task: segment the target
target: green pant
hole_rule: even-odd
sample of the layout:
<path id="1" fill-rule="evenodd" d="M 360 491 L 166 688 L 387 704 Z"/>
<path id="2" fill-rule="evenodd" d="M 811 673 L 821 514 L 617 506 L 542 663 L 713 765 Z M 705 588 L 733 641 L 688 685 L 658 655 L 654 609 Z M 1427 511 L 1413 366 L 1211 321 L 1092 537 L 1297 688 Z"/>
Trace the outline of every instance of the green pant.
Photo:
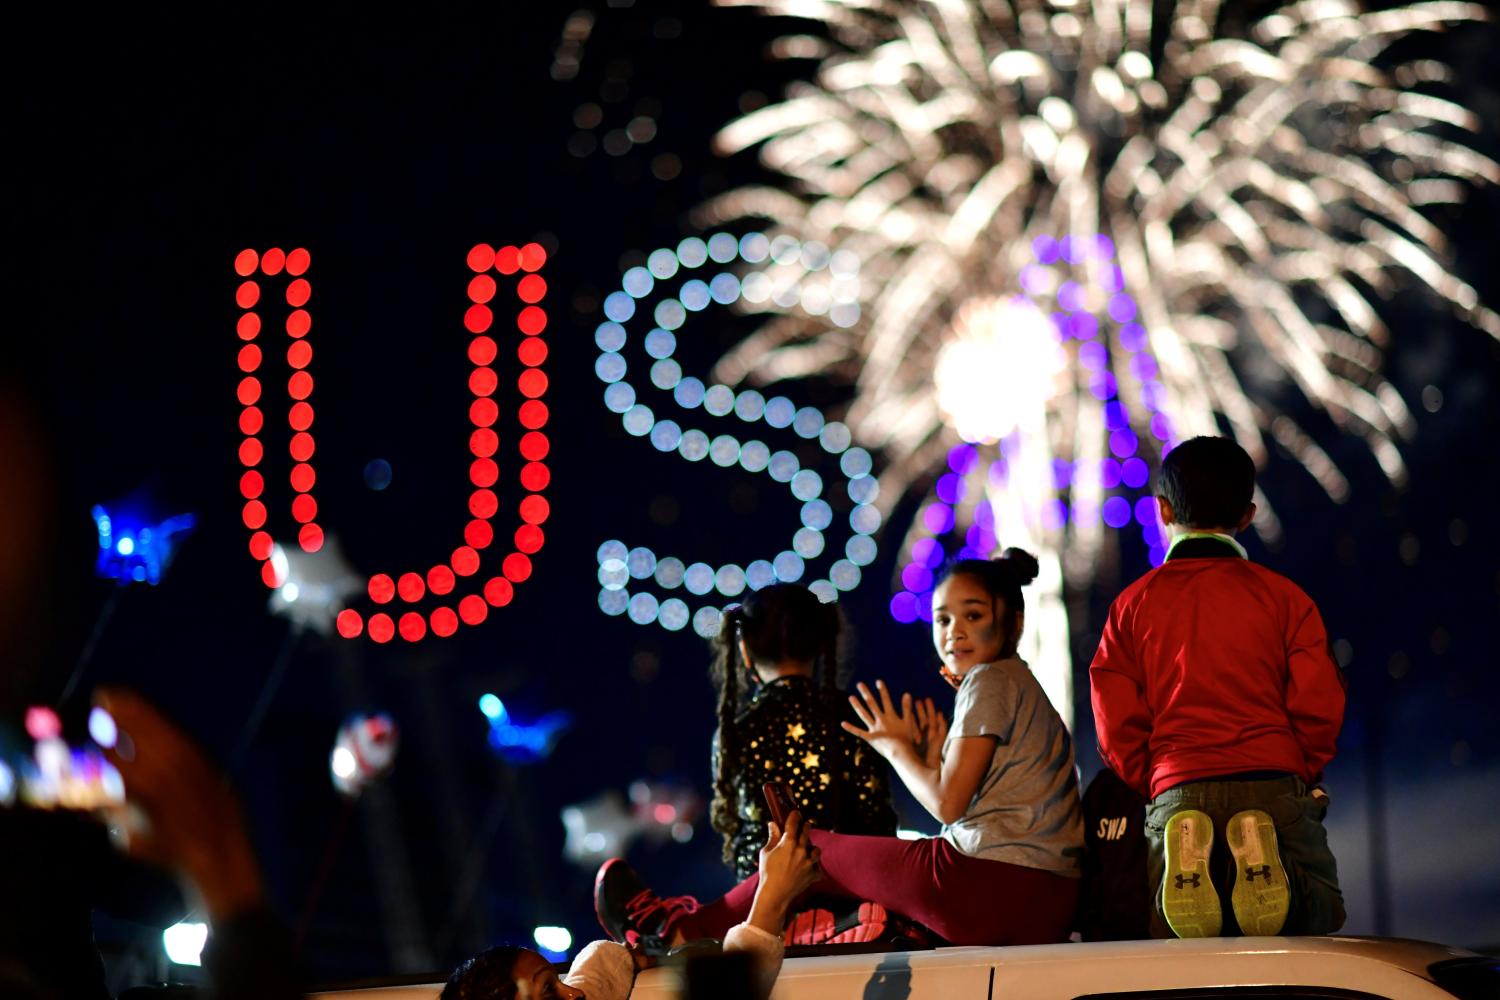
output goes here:
<path id="1" fill-rule="evenodd" d="M 1345 914 L 1335 863 L 1322 822 L 1327 810 L 1328 798 L 1311 796 L 1305 783 L 1296 776 L 1265 780 L 1209 780 L 1187 783 L 1164 791 L 1147 805 L 1145 829 L 1149 848 L 1149 882 L 1156 896 L 1153 936 L 1172 937 L 1161 913 L 1161 888 L 1165 867 L 1163 844 L 1165 825 L 1175 813 L 1194 808 L 1210 816 L 1214 829 L 1214 846 L 1209 869 L 1222 903 L 1226 935 L 1237 931 L 1230 900 L 1235 868 L 1225 840 L 1226 824 L 1235 813 L 1249 808 L 1265 811 L 1275 823 L 1280 853 L 1291 890 L 1290 910 L 1282 934 L 1331 934 L 1343 926 Z"/>

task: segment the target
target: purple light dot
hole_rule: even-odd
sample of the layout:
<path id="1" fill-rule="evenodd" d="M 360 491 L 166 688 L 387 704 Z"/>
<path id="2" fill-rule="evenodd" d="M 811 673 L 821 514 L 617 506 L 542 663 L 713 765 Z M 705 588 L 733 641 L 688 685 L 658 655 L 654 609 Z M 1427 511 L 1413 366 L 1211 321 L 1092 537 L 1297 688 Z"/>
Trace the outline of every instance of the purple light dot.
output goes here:
<path id="1" fill-rule="evenodd" d="M 1047 289 L 1049 273 L 1047 269 L 1037 264 L 1028 264 L 1022 268 L 1019 277 L 1020 286 L 1028 295 L 1041 295 Z"/>
<path id="2" fill-rule="evenodd" d="M 948 466 L 954 472 L 962 475 L 972 469 L 977 458 L 977 450 L 970 444 L 959 444 L 951 449 L 948 455 Z"/>
<path id="3" fill-rule="evenodd" d="M 949 472 L 938 479 L 935 489 L 936 496 L 944 502 L 950 504 L 956 504 L 962 499 L 964 492 L 964 479 L 959 475 Z"/>
<path id="4" fill-rule="evenodd" d="M 942 546 L 936 539 L 928 538 L 918 539 L 913 545 L 912 552 L 912 561 L 922 564 L 930 568 L 934 568 L 940 565 L 945 557 L 945 553 Z"/>
<path id="5" fill-rule="evenodd" d="M 1104 489 L 1114 489 L 1120 485 L 1122 478 L 1122 468 L 1120 463 L 1112 458 L 1106 458 L 1102 460 L 1100 469 L 1101 485 Z"/>
<path id="6" fill-rule="evenodd" d="M 1165 400 L 1165 390 L 1163 385 L 1159 382 L 1153 380 L 1144 382 L 1141 389 L 1141 396 L 1143 401 L 1150 410 L 1159 411 L 1164 408 Z"/>
<path id="7" fill-rule="evenodd" d="M 1149 550 L 1149 559 L 1153 567 L 1162 565 L 1165 560 L 1166 550 L 1163 546 L 1152 546 Z"/>
<path id="8" fill-rule="evenodd" d="M 1089 371 L 1094 372 L 1104 369 L 1108 361 L 1108 350 L 1103 344 L 1096 341 L 1086 341 L 1078 348 L 1078 356 L 1080 364 Z"/>
<path id="9" fill-rule="evenodd" d="M 901 576 L 902 583 L 909 591 L 920 592 L 930 589 L 932 585 L 933 575 L 931 570 L 927 567 L 918 563 L 910 563 L 903 568 Z"/>
<path id="10" fill-rule="evenodd" d="M 1056 239 L 1046 234 L 1035 238 L 1032 243 L 1032 251 L 1037 260 L 1044 264 L 1052 264 L 1058 259 L 1060 252 L 1060 247 Z"/>
<path id="11" fill-rule="evenodd" d="M 1165 414 L 1157 412 L 1151 419 L 1150 428 L 1153 435 L 1157 440 L 1165 442 L 1170 440 L 1172 436 L 1171 420 Z"/>
<path id="12" fill-rule="evenodd" d="M 1113 259 L 1115 252 L 1115 244 L 1111 238 L 1102 234 L 1095 236 L 1093 251 L 1096 259 L 1105 261 Z"/>
<path id="13" fill-rule="evenodd" d="M 988 474 L 988 479 L 992 485 L 1002 485 L 1008 481 L 1008 466 L 1006 460 L 1002 458 L 991 463 Z"/>
<path id="14" fill-rule="evenodd" d="M 1141 525 L 1142 538 L 1149 545 L 1157 545 L 1162 543 L 1161 528 L 1155 523 L 1147 523 Z M 1156 520 L 1153 515 L 1153 522 Z"/>
<path id="15" fill-rule="evenodd" d="M 918 619 L 930 623 L 933 617 L 931 599 L 931 593 L 915 594 L 916 611 Z"/>
<path id="16" fill-rule="evenodd" d="M 1106 401 L 1114 398 L 1118 391 L 1118 384 L 1114 375 L 1106 371 L 1094 373 L 1090 378 L 1089 383 L 1090 391 L 1097 400 Z"/>
<path id="17" fill-rule="evenodd" d="M 1121 429 L 1111 432 L 1109 440 L 1109 444 L 1112 454 L 1122 459 L 1133 456 L 1136 452 L 1138 445 L 1138 439 L 1134 432 L 1128 429 Z"/>
<path id="18" fill-rule="evenodd" d="M 1127 323 L 1121 327 L 1120 334 L 1121 344 L 1126 350 L 1132 352 L 1139 351 L 1145 348 L 1147 343 L 1147 335 L 1144 327 L 1137 323 Z"/>
<path id="19" fill-rule="evenodd" d="M 1136 521 L 1143 526 L 1149 525 L 1154 529 L 1158 522 L 1158 504 L 1156 498 L 1152 496 L 1145 496 L 1138 499 L 1134 508 L 1134 516 Z"/>
<path id="20" fill-rule="evenodd" d="M 1111 318 L 1120 323 L 1124 323 L 1134 319 L 1137 313 L 1137 307 L 1133 298 L 1123 292 L 1110 297 L 1108 309 Z"/>
<path id="21" fill-rule="evenodd" d="M 1082 308 L 1083 294 L 1081 287 L 1075 282 L 1069 281 L 1063 283 L 1057 291 L 1057 302 L 1065 310 L 1069 312 L 1075 312 Z"/>
<path id="22" fill-rule="evenodd" d="M 1142 353 L 1135 355 L 1131 360 L 1131 370 L 1138 379 L 1143 381 L 1154 378 L 1158 373 L 1158 366 L 1154 358 L 1150 354 Z"/>
<path id="23" fill-rule="evenodd" d="M 1065 260 L 1070 263 L 1080 263 L 1085 259 L 1088 249 L 1086 240 L 1073 236 L 1066 236 L 1061 242 L 1061 252 Z"/>
<path id="24" fill-rule="evenodd" d="M 1061 490 L 1067 489 L 1073 478 L 1073 464 L 1063 459 L 1053 459 L 1053 480 L 1055 488 Z"/>
<path id="25" fill-rule="evenodd" d="M 941 535 L 951 530 L 954 522 L 954 513 L 952 508 L 945 504 L 939 502 L 928 505 L 922 513 L 922 520 L 928 531 L 935 535 Z"/>
<path id="26" fill-rule="evenodd" d="M 890 611 L 893 618 L 897 621 L 903 623 L 911 623 L 917 620 L 918 613 L 916 596 L 910 592 L 904 591 L 895 595 L 890 602 Z"/>
<path id="27" fill-rule="evenodd" d="M 1091 313 L 1079 313 L 1073 317 L 1071 327 L 1073 337 L 1080 340 L 1088 340 L 1094 338 L 1098 332 L 1098 320 Z"/>
<path id="28" fill-rule="evenodd" d="M 1061 530 L 1066 523 L 1068 510 L 1066 503 L 1059 499 L 1053 499 L 1044 504 L 1041 514 L 1042 525 L 1045 530 L 1054 531 Z"/>
<path id="29" fill-rule="evenodd" d="M 1114 528 L 1121 528 L 1130 522 L 1131 514 L 1131 507 L 1129 501 L 1122 497 L 1115 496 L 1107 499 L 1102 506 L 1102 518 L 1107 525 Z"/>
<path id="30" fill-rule="evenodd" d="M 984 534 L 984 529 L 977 524 L 972 524 L 965 533 L 965 541 L 967 547 L 974 547 L 979 546 Z"/>
<path id="31" fill-rule="evenodd" d="M 1071 318 L 1068 314 L 1061 312 L 1052 312 L 1048 317 L 1054 329 L 1056 338 L 1061 341 L 1071 336 Z"/>
<path id="32" fill-rule="evenodd" d="M 981 559 L 982 557 L 976 549 L 971 546 L 966 545 L 958 551 L 957 558 L 961 560 L 976 559 Z"/>
<path id="33" fill-rule="evenodd" d="M 974 520 L 975 524 L 988 530 L 992 528 L 994 524 L 994 515 L 993 508 L 987 503 L 981 503 L 976 506 L 974 512 Z"/>
<path id="34" fill-rule="evenodd" d="M 1122 291 L 1124 286 L 1123 275 L 1120 268 L 1116 265 L 1111 265 L 1100 270 L 1097 280 L 1098 285 L 1105 291 L 1113 293 Z"/>
<path id="35" fill-rule="evenodd" d="M 1138 457 L 1133 457 L 1125 460 L 1121 465 L 1120 478 L 1128 487 L 1137 488 L 1143 487 L 1149 478 L 1149 469 L 1146 463 Z"/>
<path id="36" fill-rule="evenodd" d="M 1113 401 L 1106 404 L 1103 408 L 1103 416 L 1105 427 L 1112 431 L 1127 428 L 1129 423 L 1123 404 L 1118 401 Z"/>

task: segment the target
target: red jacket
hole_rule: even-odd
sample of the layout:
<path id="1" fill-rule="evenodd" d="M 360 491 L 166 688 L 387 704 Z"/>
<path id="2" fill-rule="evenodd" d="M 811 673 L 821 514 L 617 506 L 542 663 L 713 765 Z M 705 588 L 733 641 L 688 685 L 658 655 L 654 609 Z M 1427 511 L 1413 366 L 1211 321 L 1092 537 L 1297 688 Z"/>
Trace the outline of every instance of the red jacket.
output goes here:
<path id="1" fill-rule="evenodd" d="M 1334 755 L 1345 704 L 1344 679 L 1329 654 L 1326 630 L 1314 602 L 1290 580 L 1234 554 L 1227 544 L 1209 539 L 1190 539 L 1181 544 L 1166 563 L 1142 576 L 1115 599 L 1090 669 L 1091 696 L 1102 759 L 1129 785 L 1152 797 L 1180 783 L 1242 772 L 1280 771 L 1314 782 Z"/>

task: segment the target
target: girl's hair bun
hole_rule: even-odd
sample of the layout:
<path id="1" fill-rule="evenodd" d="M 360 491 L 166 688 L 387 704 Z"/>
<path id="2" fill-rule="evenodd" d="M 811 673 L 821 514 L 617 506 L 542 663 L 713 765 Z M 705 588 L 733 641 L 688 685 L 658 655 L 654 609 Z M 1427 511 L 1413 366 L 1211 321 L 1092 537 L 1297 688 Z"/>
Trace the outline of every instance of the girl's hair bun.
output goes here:
<path id="1" fill-rule="evenodd" d="M 1034 582 L 1039 573 L 1039 563 L 1035 556 L 1020 548 L 1011 547 L 1005 549 L 994 561 L 1006 569 L 1020 587 Z"/>

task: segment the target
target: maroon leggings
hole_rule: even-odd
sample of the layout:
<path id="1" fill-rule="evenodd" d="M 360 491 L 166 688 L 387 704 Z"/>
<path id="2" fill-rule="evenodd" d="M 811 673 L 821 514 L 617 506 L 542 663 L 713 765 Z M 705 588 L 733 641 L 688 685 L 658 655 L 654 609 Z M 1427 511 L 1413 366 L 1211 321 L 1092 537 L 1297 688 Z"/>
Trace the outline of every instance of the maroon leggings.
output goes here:
<path id="1" fill-rule="evenodd" d="M 1004 862 L 966 856 L 942 838 L 907 839 L 848 835 L 813 830 L 810 839 L 820 850 L 824 875 L 810 893 L 872 901 L 916 921 L 954 945 L 999 945 L 1053 943 L 1068 940 L 1079 892 L 1079 879 Z M 719 899 L 680 919 L 673 926 L 688 938 L 721 937 L 748 916 L 759 879 L 754 874 Z"/>

